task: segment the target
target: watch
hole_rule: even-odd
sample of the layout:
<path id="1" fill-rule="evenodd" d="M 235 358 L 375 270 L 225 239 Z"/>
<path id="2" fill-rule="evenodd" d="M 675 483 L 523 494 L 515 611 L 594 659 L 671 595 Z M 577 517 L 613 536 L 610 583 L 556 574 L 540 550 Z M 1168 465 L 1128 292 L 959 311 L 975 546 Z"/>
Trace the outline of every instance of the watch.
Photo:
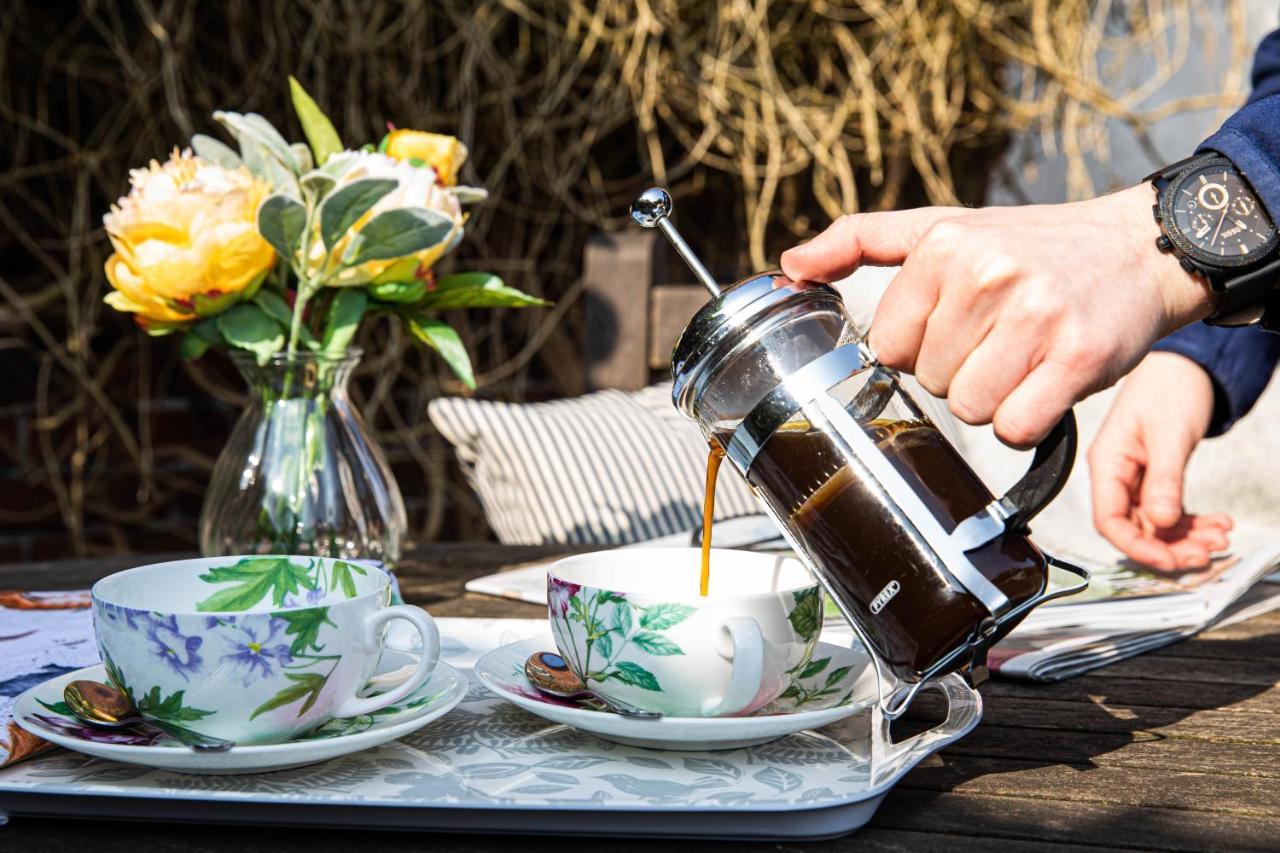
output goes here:
<path id="1" fill-rule="evenodd" d="M 1215 294 L 1215 308 L 1206 322 L 1215 325 L 1233 326 L 1255 324 L 1264 316 L 1266 297 L 1280 281 L 1280 234 L 1240 170 L 1227 158 L 1215 152 L 1205 152 L 1171 165 L 1150 176 L 1158 197 L 1153 211 L 1162 233 L 1155 243 L 1160 251 L 1174 254 L 1184 269 L 1205 279 Z"/>

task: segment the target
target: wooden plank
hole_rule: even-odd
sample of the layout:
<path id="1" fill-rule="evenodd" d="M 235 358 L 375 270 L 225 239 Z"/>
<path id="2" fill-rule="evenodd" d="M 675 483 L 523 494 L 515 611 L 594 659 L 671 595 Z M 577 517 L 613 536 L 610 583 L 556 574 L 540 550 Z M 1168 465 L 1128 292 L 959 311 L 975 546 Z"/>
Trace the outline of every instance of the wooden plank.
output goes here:
<path id="1" fill-rule="evenodd" d="M 1046 761 L 1028 761 L 965 756 L 944 751 L 942 762 L 916 767 L 900 784 L 903 788 L 1006 796 L 1070 802 L 1205 811 L 1212 813 L 1273 816 L 1280 812 L 1280 788 L 1275 779 L 1235 775 L 1229 776 L 1201 772 L 1106 766 L 1085 769 Z"/>
<path id="2" fill-rule="evenodd" d="M 611 388 L 634 391 L 648 384 L 648 334 L 649 300 L 661 259 L 661 242 L 655 232 L 638 229 L 608 234 L 597 234 L 589 240 L 584 250 L 583 264 L 585 313 L 586 385 L 588 390 Z"/>
<path id="3" fill-rule="evenodd" d="M 1202 684 L 1232 684 L 1274 687 L 1280 674 L 1280 636 L 1272 642 L 1252 641 L 1249 644 L 1256 654 L 1246 658 L 1225 659 L 1216 657 L 1209 658 L 1181 655 L 1142 656 L 1118 662 L 1090 672 L 1090 676 L 1100 679 L 1131 679 L 1140 681 L 1153 680 Z"/>
<path id="4" fill-rule="evenodd" d="M 1190 738 L 1168 737 L 1145 731 L 1106 733 L 1000 727 L 985 724 L 947 750 L 950 754 L 977 757 L 1052 761 L 1084 768 L 1100 766 L 1179 770 L 1194 770 L 1219 774 L 1256 776 L 1280 780 L 1280 742 L 1243 744 Z"/>
<path id="5" fill-rule="evenodd" d="M 1253 710 L 1280 713 L 1280 691 L 1256 684 L 1206 683 L 1192 684 L 1168 681 L 1111 678 L 1091 674 L 1051 685 L 1005 680 L 993 680 L 983 687 L 983 693 L 992 701 L 1003 698 L 1039 699 L 1051 695 L 1056 701 L 1101 702 L 1111 705 L 1147 706 L 1190 709 Z"/>
<path id="6" fill-rule="evenodd" d="M 1280 743 L 1280 716 L 1267 712 L 1246 712 L 1214 709 L 1192 710 L 1170 707 L 1123 705 L 1105 705 L 1075 701 L 1060 701 L 1048 698 L 1030 699 L 1004 697 L 986 699 L 982 725 L 1018 728 L 1067 730 L 1082 732 L 1113 733 L 1148 732 L 1170 737 L 1184 737 L 1243 743 Z"/>
<path id="7" fill-rule="evenodd" d="M 654 286 L 651 294 L 650 303 L 648 349 L 648 367 L 654 370 L 669 370 L 671 362 L 672 351 L 680 335 L 692 317 L 705 305 L 709 298 L 707 290 L 698 285 L 667 285 Z"/>
<path id="8" fill-rule="evenodd" d="M 983 831 L 983 835 L 959 833 L 940 834 L 911 829 L 893 829 L 875 826 L 866 828 L 845 838 L 817 843 L 822 851 L 832 853 L 844 853 L 848 851 L 882 851 L 924 853 L 957 853 L 958 849 L 968 853 L 1007 853 L 1009 845 L 1008 839 L 985 837 L 985 828 L 970 827 L 971 832 Z M 1097 844 L 1058 843 L 1050 840 L 1026 840 L 1019 842 L 1018 850 L 1033 853 L 1060 853 L 1112 851 L 1125 849 Z M 785 846 L 780 844 L 773 848 L 796 853 L 809 847 Z M 696 848 L 682 844 L 674 846 L 676 850 L 706 850 L 705 844 Z M 673 846 L 664 841 L 661 846 L 664 851 L 672 851 Z M 617 847 L 612 843 L 608 846 L 611 851 L 631 849 L 626 847 Z"/>
<path id="9" fill-rule="evenodd" d="M 1280 835 L 1280 817 L 1247 817 L 1116 805 L 1109 803 L 1079 803 L 957 793 L 941 793 L 900 788 L 891 791 L 869 827 L 918 830 L 963 836 L 976 832 L 1014 842 L 1047 841 L 1083 843 L 1103 842 L 1120 848 L 1201 853 L 1206 850 L 1259 851 L 1274 851 Z M 967 838 L 955 848 L 967 850 Z"/>

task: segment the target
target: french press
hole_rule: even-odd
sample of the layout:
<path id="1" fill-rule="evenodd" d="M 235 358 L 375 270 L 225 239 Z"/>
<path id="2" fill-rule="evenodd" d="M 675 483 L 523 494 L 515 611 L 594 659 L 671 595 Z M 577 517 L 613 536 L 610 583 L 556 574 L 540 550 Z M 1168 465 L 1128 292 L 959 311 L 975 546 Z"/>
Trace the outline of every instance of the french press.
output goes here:
<path id="1" fill-rule="evenodd" d="M 713 297 L 692 319 L 678 340 L 672 356 L 674 405 L 718 444 L 875 657 L 881 673 L 881 711 L 891 719 L 901 714 L 923 683 L 956 670 L 975 680 L 985 674 L 986 651 L 1038 604 L 1085 588 L 1088 571 L 1045 555 L 1029 540 L 1027 523 L 1058 494 L 1072 469 L 1077 443 L 1074 415 L 1069 411 L 1036 449 L 1029 470 L 1001 499 L 992 494 L 901 385 L 897 373 L 879 364 L 831 286 L 790 279 L 778 271 L 754 275 L 721 289 L 670 222 L 671 198 L 662 188 L 646 191 L 632 206 L 632 216 L 643 227 L 659 227 Z M 1050 564 L 1081 578 L 1078 584 L 1049 588 Z"/>

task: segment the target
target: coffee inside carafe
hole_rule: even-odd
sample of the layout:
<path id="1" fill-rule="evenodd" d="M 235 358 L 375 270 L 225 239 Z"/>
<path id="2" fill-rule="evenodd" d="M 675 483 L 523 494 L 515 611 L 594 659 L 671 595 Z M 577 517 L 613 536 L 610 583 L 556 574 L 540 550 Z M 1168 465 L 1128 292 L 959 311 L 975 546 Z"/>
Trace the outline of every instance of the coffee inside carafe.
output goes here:
<path id="1" fill-rule="evenodd" d="M 924 670 L 948 650 L 962 644 L 988 614 L 977 600 L 949 584 L 932 569 L 932 559 L 908 530 L 884 517 L 885 504 L 869 493 L 867 479 L 857 476 L 831 435 L 798 418 L 781 426 L 762 447 L 747 477 L 795 537 L 807 544 L 808 552 L 844 604 L 858 609 L 857 618 L 881 659 L 904 679 Z M 863 426 L 888 459 L 913 488 L 947 532 L 991 502 L 993 496 L 929 419 L 874 419 Z M 1012 532 L 968 553 L 973 565 L 1016 604 L 1038 595 L 1045 588 L 1046 558 L 1026 537 Z"/>

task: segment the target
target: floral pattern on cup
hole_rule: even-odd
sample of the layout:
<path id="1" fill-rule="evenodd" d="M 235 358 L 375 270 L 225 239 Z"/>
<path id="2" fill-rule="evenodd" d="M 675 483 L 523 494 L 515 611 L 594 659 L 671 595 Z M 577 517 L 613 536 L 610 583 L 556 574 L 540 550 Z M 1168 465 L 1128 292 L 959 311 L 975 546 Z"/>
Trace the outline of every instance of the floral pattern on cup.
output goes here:
<path id="1" fill-rule="evenodd" d="M 634 660 L 624 660 L 620 657 L 630 648 L 632 657 L 661 657 L 685 654 L 680 646 L 664 635 L 666 630 L 682 622 L 695 612 L 695 608 L 681 603 L 663 603 L 642 607 L 629 602 L 624 595 L 607 590 L 587 589 L 585 595 L 580 585 L 548 575 L 548 597 L 553 618 L 553 629 L 569 635 L 575 632 L 574 623 L 586 634 L 585 654 L 577 654 L 573 644 L 566 644 L 571 666 L 585 683 L 615 681 L 646 690 L 659 692 L 663 689 L 657 677 L 648 669 Z"/>
<path id="2" fill-rule="evenodd" d="M 96 640 L 110 679 L 142 712 L 244 744 L 278 742 L 323 725 L 342 707 L 347 715 L 359 715 L 372 706 L 355 695 L 377 664 L 381 651 L 367 646 L 367 630 L 382 638 L 387 618 L 418 622 L 430 620 L 416 607 L 386 618 L 392 591 L 389 575 L 375 567 L 336 559 L 281 556 L 250 556 L 179 561 L 126 571 L 99 582 L 92 593 Z M 429 665 L 414 678 L 429 676 Z"/>

